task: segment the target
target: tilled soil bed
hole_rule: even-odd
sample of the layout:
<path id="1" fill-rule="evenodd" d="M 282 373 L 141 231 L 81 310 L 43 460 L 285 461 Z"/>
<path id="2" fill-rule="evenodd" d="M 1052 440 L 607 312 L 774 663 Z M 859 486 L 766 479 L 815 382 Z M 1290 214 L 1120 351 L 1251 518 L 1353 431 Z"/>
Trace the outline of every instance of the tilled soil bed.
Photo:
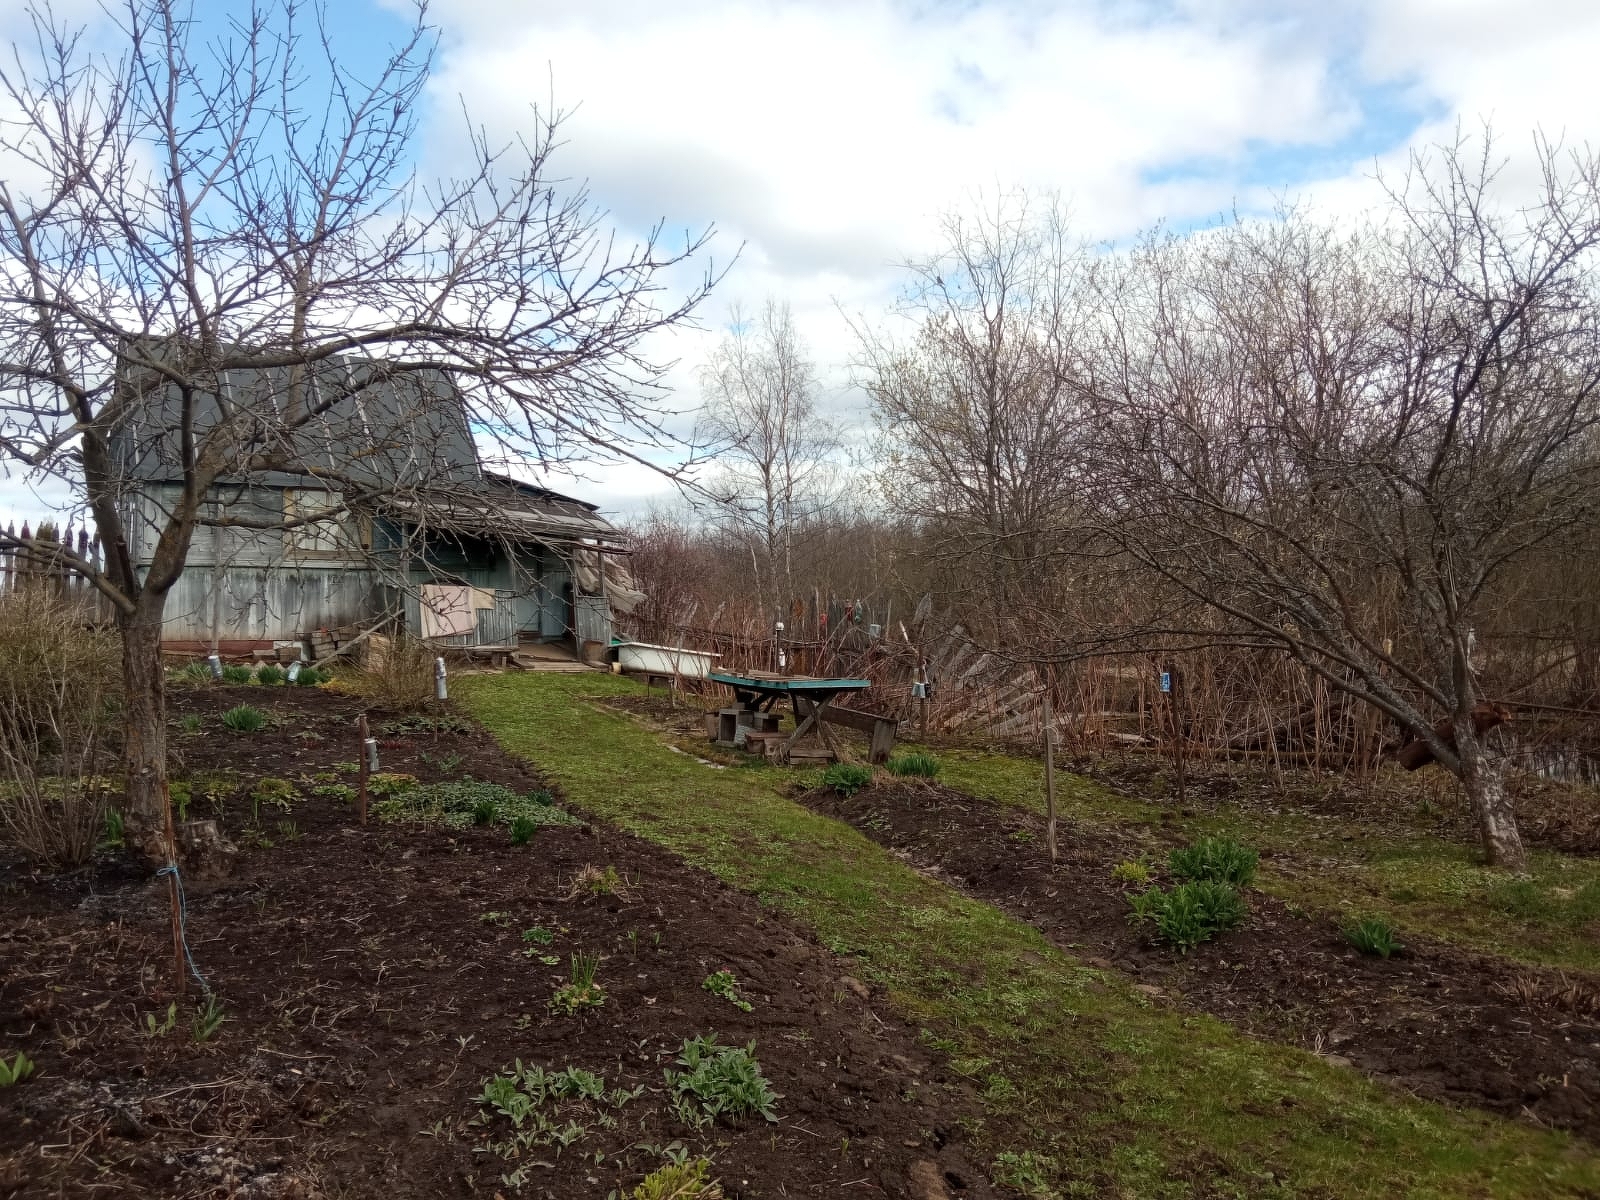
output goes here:
<path id="1" fill-rule="evenodd" d="M 1363 956 L 1351 947 L 1332 920 L 1303 915 L 1271 897 L 1251 890 L 1247 924 L 1184 955 L 1150 943 L 1128 920 L 1132 887 L 1115 882 L 1111 868 L 1149 848 L 1145 844 L 1064 821 L 1059 831 L 1060 861 L 1053 869 L 1046 854 L 1043 819 L 976 799 L 941 785 L 921 781 L 880 784 L 843 799 L 829 788 L 802 797 L 815 810 L 842 819 L 946 882 L 1034 924 L 1058 944 L 1096 966 L 1125 973 L 1144 991 L 1190 1010 L 1204 1011 L 1258 1035 L 1294 1042 L 1428 1098 L 1483 1108 L 1570 1131 L 1600 1143 L 1600 980 L 1540 970 L 1418 938 L 1389 960 Z"/>
<path id="2" fill-rule="evenodd" d="M 375 822 L 364 829 L 328 780 L 355 758 L 357 699 L 323 690 L 212 687 L 174 696 L 174 723 L 197 715 L 200 729 L 173 736 L 186 773 L 198 779 L 190 816 L 215 816 L 243 850 L 227 880 L 188 886 L 189 946 L 226 1019 L 211 1038 L 196 1040 L 197 987 L 175 996 L 165 885 L 110 856 L 71 876 L 35 874 L 0 847 L 0 1052 L 25 1051 L 38 1065 L 31 1080 L 0 1091 L 0 1197 L 144 1196 L 273 1198 L 485 1196 L 561 1198 L 621 1196 L 675 1154 L 708 1155 L 728 1197 L 994 1197 L 961 1137 L 977 1109 L 963 1082 L 835 958 L 748 898 L 621 832 L 591 825 L 542 825 L 527 845 L 513 847 L 504 825 L 459 829 Z M 385 772 L 411 773 L 425 783 L 469 777 L 527 791 L 541 782 L 478 729 L 450 715 L 420 722 L 374 712 Z M 753 1045 L 777 1099 L 774 1121 L 690 1118 L 674 1110 L 664 1076 L 689 1038 L 714 1033 L 723 1046 Z M 553 1131 L 512 1149 L 517 1127 L 476 1100 L 486 1078 L 520 1060 L 525 1068 L 582 1068 L 604 1079 L 604 1099 L 553 1098 L 519 1128 Z M 568 1017 L 549 1008 L 575 953 L 598 954 L 604 1005 Z M 275 723 L 253 736 L 225 733 L 216 715 L 245 699 L 271 712 Z M 294 781 L 300 796 L 282 809 L 247 798 L 261 775 Z M 749 1012 L 702 986 L 717 971 L 730 972 Z"/>

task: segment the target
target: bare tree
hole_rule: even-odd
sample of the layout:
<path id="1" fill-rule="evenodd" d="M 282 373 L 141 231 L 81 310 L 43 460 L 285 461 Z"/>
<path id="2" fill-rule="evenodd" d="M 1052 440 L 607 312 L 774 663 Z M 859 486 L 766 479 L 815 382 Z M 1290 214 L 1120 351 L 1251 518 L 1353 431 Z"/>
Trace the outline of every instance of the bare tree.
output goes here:
<path id="1" fill-rule="evenodd" d="M 1478 640 L 1493 595 L 1543 547 L 1596 519 L 1600 491 L 1600 311 L 1593 268 L 1600 241 L 1600 161 L 1539 144 L 1544 188 L 1537 204 L 1514 211 L 1497 202 L 1495 166 L 1488 138 L 1419 157 L 1392 191 L 1390 220 L 1349 232 L 1291 214 L 1269 223 L 1238 223 L 1186 239 L 1152 238 L 1107 282 L 1095 474 L 1105 530 L 1153 576 L 1175 585 L 1215 616 L 1220 630 L 1280 647 L 1331 686 L 1387 714 L 1462 781 L 1489 862 L 1519 869 L 1526 858 L 1497 759 L 1482 734 L 1505 717 L 1480 684 Z"/>
<path id="2" fill-rule="evenodd" d="M 891 509 L 916 524 L 913 554 L 938 566 L 946 599 L 990 646 L 1029 656 L 1041 650 L 1041 639 L 1059 630 L 1074 585 L 1063 556 L 1079 542 L 1065 525 L 1079 506 L 1086 361 L 1082 348 L 1084 323 L 1093 319 L 1092 260 L 1075 238 L 1061 202 L 1012 193 L 970 213 L 951 213 L 942 220 L 943 248 L 932 258 L 908 264 L 910 279 L 898 316 L 917 323 L 909 343 L 868 327 L 859 328 L 858 378 L 871 397 L 885 444 L 877 478 Z"/>
<path id="3" fill-rule="evenodd" d="M 816 408 L 816 371 L 795 328 L 789 307 L 769 298 L 758 318 L 749 318 L 736 308 L 731 315 L 730 331 L 702 371 L 704 403 L 697 439 L 719 447 L 720 474 L 704 488 L 716 498 L 716 515 L 726 526 L 748 538 L 757 594 L 776 611 L 793 599 L 796 540 L 801 528 L 826 511 L 835 498 L 833 456 L 839 447 L 839 433 Z"/>
<path id="4" fill-rule="evenodd" d="M 712 284 L 708 274 L 669 299 L 664 279 L 703 250 L 707 233 L 667 245 L 658 228 L 636 247 L 617 242 L 581 189 L 562 190 L 549 174 L 561 113 L 534 112 L 532 134 L 503 146 L 469 125 L 455 148 L 463 164 L 455 177 L 419 182 L 409 166 L 434 44 L 422 17 L 369 83 L 343 67 L 315 9 L 287 0 L 261 5 L 208 44 L 181 0 L 125 0 L 113 12 L 121 44 L 102 53 L 43 7 L 0 75 L 0 451 L 12 473 L 65 480 L 81 499 L 106 551 L 103 570 L 59 547 L 65 563 L 88 573 L 113 606 L 124 649 L 126 789 L 131 827 L 154 859 L 171 853 L 160 837 L 167 766 L 161 640 L 164 606 L 199 532 L 220 527 L 263 533 L 325 523 L 403 492 L 412 504 L 463 482 L 426 450 L 438 413 L 429 396 L 465 406 L 471 430 L 510 458 L 634 452 L 662 437 L 652 414 L 661 370 L 641 349 L 648 333 L 684 321 Z M 308 444 L 307 432 L 366 390 L 403 387 L 415 400 L 394 427 L 371 435 L 410 456 L 404 471 L 353 471 Z M 261 511 L 249 504 L 249 481 L 278 471 L 323 483 L 328 498 L 312 512 Z M 146 447 L 179 461 L 183 483 L 169 504 L 135 508 L 130 477 Z M 252 395 L 232 395 L 230 379 L 271 377 L 280 383 Z M 146 568 L 136 566 L 140 521 L 155 545 Z"/>

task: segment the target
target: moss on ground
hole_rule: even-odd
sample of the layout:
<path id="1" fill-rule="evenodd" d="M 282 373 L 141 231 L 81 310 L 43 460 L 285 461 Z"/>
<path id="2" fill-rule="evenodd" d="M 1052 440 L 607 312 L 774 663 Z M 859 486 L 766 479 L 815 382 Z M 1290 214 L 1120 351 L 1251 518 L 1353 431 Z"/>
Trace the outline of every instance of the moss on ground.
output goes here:
<path id="1" fill-rule="evenodd" d="M 979 1085 L 988 1117 L 972 1133 L 993 1154 L 996 1173 L 1037 1197 L 1108 1195 L 1131 1197 L 1528 1197 L 1593 1195 L 1600 1191 L 1600 1169 L 1588 1147 L 1559 1135 L 1407 1098 L 1299 1050 L 1245 1038 L 1216 1020 L 1156 1007 L 1119 977 L 1090 970 L 1050 945 L 1037 931 L 917 873 L 848 826 L 814 813 L 784 796 L 778 773 L 717 769 L 676 751 L 626 717 L 588 702 L 638 687 L 605 675 L 478 676 L 458 683 L 460 699 L 506 746 L 558 780 L 572 803 L 645 837 L 794 917 L 834 951 L 848 956 Z"/>

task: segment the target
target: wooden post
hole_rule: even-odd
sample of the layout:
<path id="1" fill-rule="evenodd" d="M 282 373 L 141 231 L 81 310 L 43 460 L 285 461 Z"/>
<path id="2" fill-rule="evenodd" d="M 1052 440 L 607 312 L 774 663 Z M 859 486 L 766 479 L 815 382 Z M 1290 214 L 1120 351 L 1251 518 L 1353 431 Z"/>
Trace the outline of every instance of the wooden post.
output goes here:
<path id="1" fill-rule="evenodd" d="M 367 743 L 370 736 L 367 715 L 363 712 L 358 718 L 358 735 L 359 739 L 358 754 L 358 795 L 359 817 L 361 825 L 365 826 L 368 821 L 368 782 L 369 772 Z"/>
<path id="2" fill-rule="evenodd" d="M 1043 703 L 1046 800 L 1047 804 L 1047 845 L 1051 863 L 1055 864 L 1058 858 L 1056 793 L 1053 751 L 1055 736 L 1052 701 L 1049 684 L 1047 680 Z"/>
<path id="3" fill-rule="evenodd" d="M 167 783 L 163 782 L 162 791 L 164 814 L 164 831 L 168 861 L 175 871 L 168 875 L 176 977 L 176 990 L 179 995 L 186 994 L 187 974 L 184 952 L 182 906 L 180 895 L 180 884 L 176 871 L 177 849 L 170 791 Z"/>
<path id="4" fill-rule="evenodd" d="M 1179 703 L 1179 674 L 1174 663 L 1170 669 L 1169 711 L 1172 725 L 1174 762 L 1177 787 L 1177 800 L 1180 805 L 1185 804 L 1186 786 L 1184 752 L 1184 740 Z"/>

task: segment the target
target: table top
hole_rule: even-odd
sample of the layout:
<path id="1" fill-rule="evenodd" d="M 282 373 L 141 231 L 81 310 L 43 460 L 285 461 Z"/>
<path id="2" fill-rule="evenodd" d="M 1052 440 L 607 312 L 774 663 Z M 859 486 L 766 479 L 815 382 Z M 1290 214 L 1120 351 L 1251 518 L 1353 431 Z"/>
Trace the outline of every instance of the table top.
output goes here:
<path id="1" fill-rule="evenodd" d="M 869 679 L 827 678 L 800 676 L 783 676 L 761 672 L 754 672 L 744 675 L 718 671 L 711 671 L 708 676 L 711 681 L 752 691 L 773 692 L 793 692 L 862 690 L 872 686 Z"/>

